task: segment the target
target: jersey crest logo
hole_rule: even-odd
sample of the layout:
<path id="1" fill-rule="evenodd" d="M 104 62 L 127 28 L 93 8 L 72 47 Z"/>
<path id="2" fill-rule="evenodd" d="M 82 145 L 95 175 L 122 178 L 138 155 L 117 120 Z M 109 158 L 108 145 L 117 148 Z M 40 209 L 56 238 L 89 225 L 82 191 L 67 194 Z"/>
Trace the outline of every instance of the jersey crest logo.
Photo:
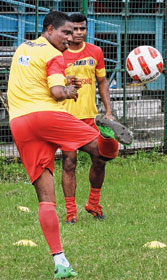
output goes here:
<path id="1" fill-rule="evenodd" d="M 18 64 L 25 66 L 29 66 L 29 64 L 30 56 L 19 55 L 18 62 Z"/>
<path id="2" fill-rule="evenodd" d="M 94 59 L 89 59 L 88 62 L 89 65 L 92 66 L 93 66 L 95 62 Z"/>

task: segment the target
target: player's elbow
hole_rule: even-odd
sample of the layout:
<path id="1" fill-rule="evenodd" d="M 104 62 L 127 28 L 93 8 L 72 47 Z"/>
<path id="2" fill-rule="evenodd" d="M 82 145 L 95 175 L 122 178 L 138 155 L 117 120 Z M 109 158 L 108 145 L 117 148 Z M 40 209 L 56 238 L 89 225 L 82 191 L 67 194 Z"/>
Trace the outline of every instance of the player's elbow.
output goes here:
<path id="1" fill-rule="evenodd" d="M 53 88 L 52 86 L 50 90 L 51 94 L 51 95 L 55 101 L 56 100 L 58 102 L 62 101 L 66 98 L 66 94 L 64 90 L 64 87 L 62 86 L 54 86 Z"/>

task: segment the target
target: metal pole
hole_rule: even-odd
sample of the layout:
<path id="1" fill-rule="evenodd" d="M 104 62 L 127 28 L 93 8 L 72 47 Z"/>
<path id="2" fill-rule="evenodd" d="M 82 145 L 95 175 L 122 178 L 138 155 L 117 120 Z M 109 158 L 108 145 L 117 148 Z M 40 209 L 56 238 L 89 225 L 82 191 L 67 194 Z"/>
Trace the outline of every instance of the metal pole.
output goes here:
<path id="1" fill-rule="evenodd" d="M 126 83 L 127 79 L 126 72 L 126 65 L 127 49 L 127 32 L 128 16 L 128 0 L 126 0 L 125 5 L 125 26 L 124 33 L 125 31 L 124 40 L 124 86 L 123 90 L 124 88 L 123 95 L 124 95 L 123 102 L 123 112 L 124 120 L 124 124 L 125 126 L 127 122 L 126 113 Z"/>
<path id="2" fill-rule="evenodd" d="M 39 11 L 39 0 L 36 0 L 36 4 L 35 15 L 35 38 L 38 38 L 38 25 Z"/>
<path id="3" fill-rule="evenodd" d="M 123 101 L 123 112 L 124 124 L 125 126 L 127 122 L 126 113 L 126 84 L 127 80 L 126 69 L 126 65 L 127 49 L 127 35 L 128 19 L 128 14 L 129 10 L 128 5 L 128 0 L 126 0 L 125 3 L 125 26 L 124 33 L 125 31 L 124 38 L 124 81 L 123 96 L 124 96 Z"/>
<path id="4" fill-rule="evenodd" d="M 164 152 L 167 153 L 167 2 L 165 2 L 164 21 L 165 20 L 164 40 L 164 66 L 165 82 L 165 112 L 164 129 Z"/>
<path id="5" fill-rule="evenodd" d="M 83 14 L 87 17 L 88 15 L 88 0 L 82 0 L 82 9 L 81 10 Z M 87 37 L 86 35 L 85 41 L 87 42 Z M 89 21 L 88 24 L 89 26 Z"/>
<path id="6" fill-rule="evenodd" d="M 82 12 L 87 18 L 88 12 L 88 0 L 82 0 Z"/>

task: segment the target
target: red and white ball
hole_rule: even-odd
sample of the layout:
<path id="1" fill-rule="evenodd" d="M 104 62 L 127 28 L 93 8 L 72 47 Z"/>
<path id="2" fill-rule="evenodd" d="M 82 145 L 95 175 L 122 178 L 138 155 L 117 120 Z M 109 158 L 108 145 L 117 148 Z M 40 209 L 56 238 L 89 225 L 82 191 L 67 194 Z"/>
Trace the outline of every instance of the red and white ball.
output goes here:
<path id="1" fill-rule="evenodd" d="M 139 82 L 146 83 L 147 83 L 151 82 L 155 80 L 159 77 L 163 70 L 163 59 L 159 51 L 151 46 L 139 46 L 130 52 L 127 58 L 126 63 L 127 71 L 132 79 Z"/>

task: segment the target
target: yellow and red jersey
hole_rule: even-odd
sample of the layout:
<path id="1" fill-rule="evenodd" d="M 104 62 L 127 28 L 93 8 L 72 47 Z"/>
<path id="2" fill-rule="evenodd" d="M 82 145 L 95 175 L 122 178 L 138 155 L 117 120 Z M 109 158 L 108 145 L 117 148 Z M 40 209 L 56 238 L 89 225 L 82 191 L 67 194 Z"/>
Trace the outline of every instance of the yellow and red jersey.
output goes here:
<path id="1" fill-rule="evenodd" d="M 96 77 L 102 77 L 106 76 L 104 60 L 104 55 L 101 48 L 97 46 L 88 43 L 84 43 L 82 48 L 78 50 L 73 50 L 67 49 L 63 54 L 65 63 L 66 71 L 65 69 L 66 76 L 73 75 L 82 80 L 82 87 L 78 91 L 78 98 L 76 102 L 72 99 L 63 101 L 63 105 L 64 104 L 67 111 L 79 119 L 93 118 L 97 115 L 96 98 Z"/>
<path id="2" fill-rule="evenodd" d="M 35 40 L 25 42 L 18 47 L 14 55 L 12 62 L 9 79 L 8 86 L 8 90 L 7 94 L 8 96 L 9 110 L 10 120 L 17 117 L 34 112 L 41 111 L 66 111 L 62 105 L 62 102 L 56 102 L 51 96 L 50 92 L 50 88 L 54 86 L 65 86 L 66 79 L 65 76 L 65 70 L 64 59 L 62 53 L 52 46 L 45 38 L 42 36 Z"/>

